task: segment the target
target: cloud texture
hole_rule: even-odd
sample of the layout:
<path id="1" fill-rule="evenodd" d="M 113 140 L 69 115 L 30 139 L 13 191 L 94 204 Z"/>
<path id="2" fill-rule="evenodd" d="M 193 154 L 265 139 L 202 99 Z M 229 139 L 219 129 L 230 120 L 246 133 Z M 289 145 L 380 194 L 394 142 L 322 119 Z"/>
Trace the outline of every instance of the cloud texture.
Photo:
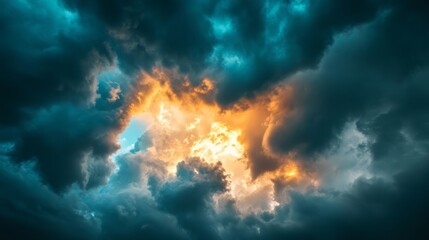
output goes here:
<path id="1" fill-rule="evenodd" d="M 74 0 L 32 1 L 0 1 L 0 217 L 0 239 L 40 238 L 45 239 L 388 239 L 428 239 L 427 222 L 429 194 L 429 81 L 429 4 L 422 0 L 365 0 L 361 1 L 317 0 L 218 1 L 204 0 L 194 2 L 167 0 L 86 1 Z M 142 111 L 148 124 L 130 146 L 121 145 L 121 139 Z M 202 145 L 219 138 L 224 153 L 215 148 L 206 150 Z"/>

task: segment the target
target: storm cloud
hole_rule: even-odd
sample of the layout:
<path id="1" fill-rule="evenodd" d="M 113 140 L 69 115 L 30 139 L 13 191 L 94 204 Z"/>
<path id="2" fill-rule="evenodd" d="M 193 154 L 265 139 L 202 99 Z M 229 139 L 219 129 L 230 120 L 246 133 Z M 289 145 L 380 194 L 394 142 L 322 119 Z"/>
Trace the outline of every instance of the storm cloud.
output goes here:
<path id="1" fill-rule="evenodd" d="M 193 2 L 169 0 L 83 1 L 77 0 L 25 1 L 0 2 L 0 207 L 0 238 L 5 239 L 41 238 L 49 239 L 427 239 L 428 192 L 429 124 L 429 4 L 422 0 L 399 1 L 386 0 L 342 1 L 337 0 L 197 1 Z M 228 143 L 228 154 L 218 153 L 219 145 L 207 151 L 215 160 L 197 155 L 204 143 L 217 138 Z M 157 111 L 152 126 L 144 112 Z M 151 107 L 150 100 L 161 98 L 167 102 Z M 141 132 L 133 125 L 139 119 L 146 124 Z M 167 113 L 168 103 L 178 103 Z M 228 157 L 239 154 L 233 163 Z M 129 131 L 138 136 L 130 140 Z M 212 121 L 203 126 L 201 121 Z"/>

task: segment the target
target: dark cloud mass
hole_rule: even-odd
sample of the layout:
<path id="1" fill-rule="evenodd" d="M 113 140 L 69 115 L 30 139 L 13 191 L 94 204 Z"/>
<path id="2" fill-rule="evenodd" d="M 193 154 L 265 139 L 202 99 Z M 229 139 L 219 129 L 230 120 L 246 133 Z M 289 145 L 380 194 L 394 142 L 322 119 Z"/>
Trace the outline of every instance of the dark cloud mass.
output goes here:
<path id="1" fill-rule="evenodd" d="M 69 0 L 35 1 L 0 1 L 0 239 L 331 239 L 428 239 L 429 191 L 429 4 L 426 0 L 363 0 L 359 1 L 321 0 L 211 1 L 141 0 Z M 200 104 L 194 98 L 234 113 L 248 102 L 257 102 L 260 96 L 270 96 L 273 90 L 288 86 L 289 92 L 276 98 L 276 111 L 247 120 L 245 155 L 256 187 L 259 178 L 281 169 L 285 161 L 291 157 L 311 175 L 319 177 L 320 182 L 310 188 L 277 176 L 269 179 L 275 184 L 273 198 L 276 204 L 268 211 L 241 207 L 253 201 L 235 196 L 228 162 L 219 159 L 212 161 L 194 156 L 182 158 L 173 168 L 155 146 L 171 144 L 171 139 L 157 139 L 156 134 L 164 129 L 146 127 L 132 147 L 121 145 L 121 133 L 132 124 L 135 104 L 153 96 L 141 85 L 142 75 L 160 76 L 160 69 L 168 76 L 160 82 L 171 87 L 168 97 L 174 99 L 193 94 L 191 104 Z M 255 198 L 260 200 L 272 197 L 262 191 Z"/>
<path id="2" fill-rule="evenodd" d="M 416 125 L 408 121 L 417 118 L 422 122 L 427 122 L 427 117 L 424 113 L 428 104 L 427 92 L 423 83 L 427 77 L 427 68 L 429 61 L 429 50 L 426 44 L 429 37 L 423 26 L 429 19 L 424 11 L 407 12 L 409 5 L 399 8 L 387 9 L 377 20 L 339 35 L 336 44 L 330 48 L 316 71 L 302 74 L 296 82 L 296 98 L 292 102 L 294 110 L 283 119 L 284 123 L 274 129 L 269 141 L 275 150 L 287 152 L 297 148 L 304 153 L 310 153 L 322 150 L 329 144 L 329 140 L 339 133 L 344 123 L 351 119 L 359 118 L 361 123 L 371 121 L 367 127 L 372 129 L 376 135 L 376 143 L 372 146 L 375 159 L 379 158 L 380 149 L 376 149 L 378 145 L 388 144 L 390 150 L 392 145 L 388 142 L 400 137 L 389 136 L 379 142 L 381 135 L 396 135 L 401 134 L 401 130 L 414 132 L 414 127 L 418 127 L 422 133 L 427 131 L 426 124 Z M 378 121 L 390 121 L 384 123 Z"/>

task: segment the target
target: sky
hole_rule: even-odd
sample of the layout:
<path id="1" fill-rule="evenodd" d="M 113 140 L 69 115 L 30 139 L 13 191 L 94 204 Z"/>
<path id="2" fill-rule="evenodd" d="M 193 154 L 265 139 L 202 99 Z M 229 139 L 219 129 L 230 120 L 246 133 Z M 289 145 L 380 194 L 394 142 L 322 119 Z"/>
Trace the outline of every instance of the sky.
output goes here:
<path id="1" fill-rule="evenodd" d="M 429 186 L 429 3 L 424 0 L 264 0 L 200 0 L 190 1 L 168 0 L 19 0 L 0 3 L 0 239 L 205 239 L 224 240 L 249 239 L 428 239 Z"/>

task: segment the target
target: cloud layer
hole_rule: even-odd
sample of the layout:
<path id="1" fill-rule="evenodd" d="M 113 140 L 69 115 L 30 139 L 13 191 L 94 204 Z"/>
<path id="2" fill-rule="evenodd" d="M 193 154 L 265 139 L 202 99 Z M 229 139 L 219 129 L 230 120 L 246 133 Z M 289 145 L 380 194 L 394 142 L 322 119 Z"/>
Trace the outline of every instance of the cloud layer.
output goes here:
<path id="1" fill-rule="evenodd" d="M 336 239 L 428 239 L 426 223 L 429 180 L 427 176 L 429 140 L 429 31 L 429 4 L 421 0 L 399 1 L 391 0 L 340 1 L 335 0 L 199 1 L 192 3 L 172 0 L 160 1 L 102 1 L 57 0 L 53 1 L 5 1 L 0 3 L 0 143 L 0 238 L 5 239 L 41 238 L 51 239 Z M 142 111 L 148 126 L 132 146 L 121 146 L 120 138 Z M 201 143 L 213 143 L 213 138 L 239 144 L 230 148 L 204 150 Z"/>

